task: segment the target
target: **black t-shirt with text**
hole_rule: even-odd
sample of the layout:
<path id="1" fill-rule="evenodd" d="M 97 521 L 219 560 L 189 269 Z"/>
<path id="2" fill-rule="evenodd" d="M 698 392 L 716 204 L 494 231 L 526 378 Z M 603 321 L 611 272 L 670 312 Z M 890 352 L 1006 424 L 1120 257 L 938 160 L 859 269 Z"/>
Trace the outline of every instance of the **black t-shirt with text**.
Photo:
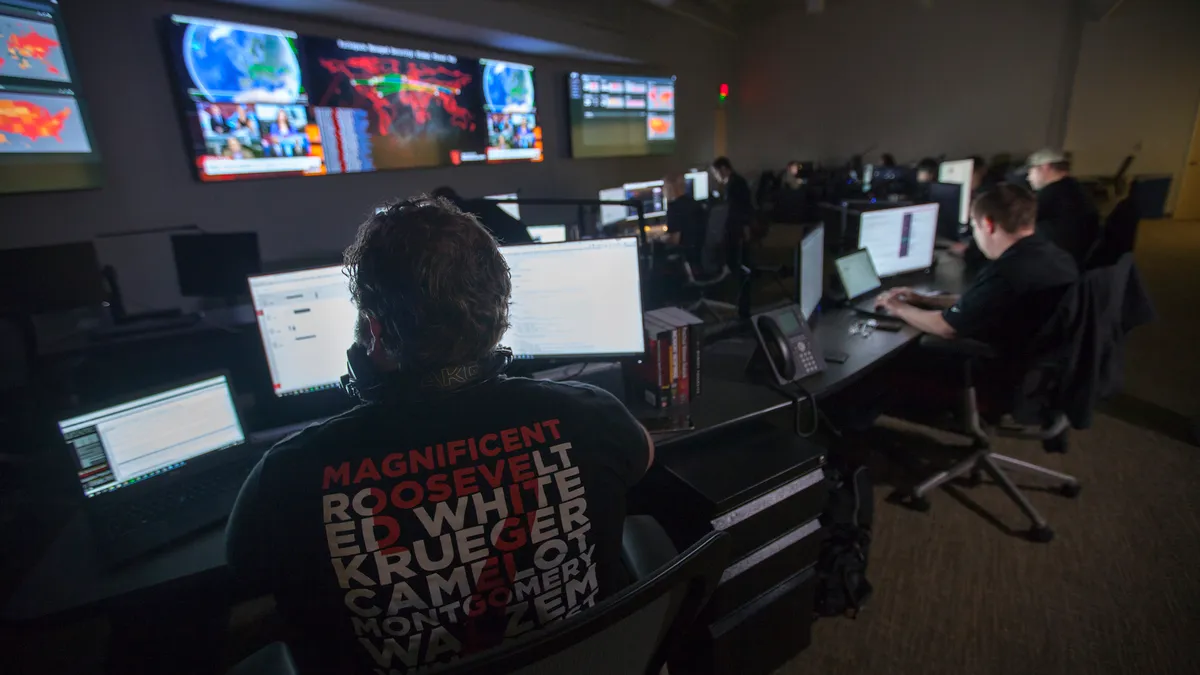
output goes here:
<path id="1" fill-rule="evenodd" d="M 1072 257 L 1040 234 L 1036 233 L 1019 240 L 984 268 L 956 304 L 942 313 L 958 337 L 975 339 L 988 343 L 1004 356 L 1018 356 L 1048 321 L 1058 305 L 1067 287 L 1078 279 L 1078 269 Z"/>
<path id="2" fill-rule="evenodd" d="M 280 612 L 296 633 L 297 658 L 315 672 L 404 673 L 474 653 L 590 607 L 625 584 L 619 557 L 626 492 L 645 473 L 650 453 L 643 429 L 615 397 L 587 384 L 500 378 L 435 400 L 415 403 L 401 400 L 365 404 L 285 440 L 266 453 L 243 487 L 227 529 L 227 553 L 235 575 L 256 590 L 275 595 Z"/>

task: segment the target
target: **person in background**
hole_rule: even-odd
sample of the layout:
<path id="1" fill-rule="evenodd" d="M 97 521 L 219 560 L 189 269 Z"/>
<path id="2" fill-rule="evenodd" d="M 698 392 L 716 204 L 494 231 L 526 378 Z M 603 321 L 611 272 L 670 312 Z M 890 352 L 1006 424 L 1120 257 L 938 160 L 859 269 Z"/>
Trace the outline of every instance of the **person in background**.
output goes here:
<path id="1" fill-rule="evenodd" d="M 241 142 L 236 137 L 228 137 L 223 151 L 222 156 L 229 159 L 246 159 L 253 158 L 251 154 L 246 152 Z"/>
<path id="2" fill-rule="evenodd" d="M 891 153 L 883 153 L 881 156 L 881 166 L 886 167 L 897 167 L 896 161 L 894 157 Z"/>
<path id="3" fill-rule="evenodd" d="M 495 201 L 484 198 L 464 199 L 450 186 L 443 186 L 433 190 L 432 197 L 444 199 L 457 207 L 461 210 L 474 215 L 503 245 L 510 245 L 534 243 L 522 222 L 505 211 Z"/>
<path id="4" fill-rule="evenodd" d="M 935 159 L 926 157 L 920 160 L 916 167 L 916 179 L 919 184 L 936 182 L 938 178 L 939 164 Z"/>
<path id="5" fill-rule="evenodd" d="M 685 177 L 681 174 L 671 174 L 664 179 L 665 193 L 668 202 L 666 219 L 669 245 L 681 247 L 685 259 L 694 271 L 699 271 L 701 262 L 707 223 L 706 213 L 703 207 L 694 199 L 692 191 L 688 189 Z"/>
<path id="6" fill-rule="evenodd" d="M 350 294 L 357 309 L 355 337 L 347 356 L 362 404 L 279 442 L 262 457 L 242 487 L 226 529 L 226 554 L 232 571 L 248 590 L 272 594 L 290 632 L 287 639 L 302 673 L 426 672 L 431 666 L 478 653 L 592 607 L 629 583 L 620 556 L 627 493 L 652 464 L 655 444 L 618 398 L 593 385 L 503 376 L 508 356 L 498 345 L 509 326 L 510 272 L 495 240 L 476 219 L 445 200 L 422 197 L 392 204 L 363 223 L 344 256 Z M 519 578 L 540 567 L 555 570 L 563 592 L 535 599 Z"/>
<path id="7" fill-rule="evenodd" d="M 797 190 L 802 188 L 806 182 L 802 172 L 802 166 L 800 162 L 796 161 L 792 161 L 787 164 L 782 177 L 782 185 L 785 190 Z"/>
<path id="8" fill-rule="evenodd" d="M 750 302 L 749 295 L 748 272 L 744 265 L 746 257 L 745 245 L 750 239 L 752 227 L 755 221 L 755 214 L 749 184 L 744 177 L 737 173 L 729 159 L 722 156 L 713 161 L 712 168 L 718 182 L 724 186 L 728 210 L 725 231 L 725 249 L 726 265 L 741 280 L 738 304 L 739 317 L 749 318 Z"/>
<path id="9" fill-rule="evenodd" d="M 1037 228 L 1048 239 L 1070 254 L 1080 266 L 1084 265 L 1088 255 L 1098 243 L 1100 232 L 1100 219 L 1098 211 L 1091 198 L 1075 178 L 1070 175 L 1070 161 L 1063 152 L 1053 149 L 1043 149 L 1031 155 L 1027 163 L 1027 175 L 1029 183 L 1037 193 L 1038 203 Z"/>

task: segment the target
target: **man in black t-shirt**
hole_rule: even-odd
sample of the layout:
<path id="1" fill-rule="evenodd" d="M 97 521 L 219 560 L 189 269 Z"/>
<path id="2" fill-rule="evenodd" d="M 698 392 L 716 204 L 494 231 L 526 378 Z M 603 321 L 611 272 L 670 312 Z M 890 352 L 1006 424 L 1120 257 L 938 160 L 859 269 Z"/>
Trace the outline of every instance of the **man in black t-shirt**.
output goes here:
<path id="1" fill-rule="evenodd" d="M 1029 183 L 1037 193 L 1037 230 L 1048 239 L 1070 254 L 1079 266 L 1083 267 L 1089 253 L 1095 248 L 1101 233 L 1100 217 L 1095 204 L 1079 182 L 1070 175 L 1070 162 L 1063 153 L 1052 149 L 1045 149 L 1033 154 L 1027 162 Z"/>
<path id="2" fill-rule="evenodd" d="M 879 297 L 878 304 L 900 319 L 921 330 L 945 338 L 973 338 L 992 345 L 1001 355 L 1016 356 L 1050 318 L 1067 287 L 1078 279 L 1077 266 L 1071 257 L 1035 230 L 1037 204 L 1034 195 L 1024 188 L 1008 184 L 1000 184 L 975 198 L 971 211 L 973 237 L 983 255 L 991 261 L 962 296 L 933 296 L 918 294 L 907 288 L 892 289 Z"/>
<path id="3" fill-rule="evenodd" d="M 362 405 L 279 443 L 262 458 L 244 485 L 227 528 L 227 556 L 236 575 L 253 590 L 273 594 L 288 625 L 301 673 L 403 673 L 480 651 L 591 607 L 625 583 L 619 559 L 626 493 L 653 461 L 653 445 L 647 433 L 614 396 L 589 385 L 503 377 L 497 344 L 506 330 L 511 286 L 509 271 L 493 237 L 475 219 L 444 200 L 423 198 L 393 205 L 365 222 L 344 257 L 351 291 L 359 312 L 355 343 L 347 356 Z"/>
<path id="4" fill-rule="evenodd" d="M 700 273 L 707 226 L 706 212 L 701 204 L 695 200 L 687 185 L 685 178 L 680 174 L 671 174 L 666 179 L 666 186 L 668 203 L 666 217 L 669 244 L 682 248 L 686 260 L 696 273 Z"/>

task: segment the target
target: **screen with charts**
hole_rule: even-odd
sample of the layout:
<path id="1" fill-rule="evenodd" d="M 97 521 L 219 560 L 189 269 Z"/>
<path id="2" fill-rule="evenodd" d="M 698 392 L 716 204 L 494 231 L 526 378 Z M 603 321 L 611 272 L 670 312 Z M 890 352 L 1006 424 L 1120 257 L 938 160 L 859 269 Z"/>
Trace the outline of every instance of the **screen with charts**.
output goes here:
<path id="1" fill-rule="evenodd" d="M 275 394 L 279 396 L 299 394 L 338 387 L 341 374 L 346 374 L 346 351 L 352 344 L 358 314 L 350 294 L 348 281 L 341 265 L 251 277 L 248 282 Z"/>
<path id="2" fill-rule="evenodd" d="M 533 241 L 539 243 L 558 243 L 567 241 L 567 226 L 563 224 L 547 225 L 526 226 L 526 230 Z"/>
<path id="3" fill-rule="evenodd" d="M 918 205 L 864 212 L 861 216 L 858 247 L 869 252 L 876 271 L 881 278 L 929 268 L 932 264 L 937 228 L 938 204 L 922 204 Z"/>
<path id="4" fill-rule="evenodd" d="M 634 183 L 628 183 L 623 186 L 624 194 L 624 199 L 642 202 L 643 208 L 643 216 L 647 218 L 660 217 L 666 215 L 666 199 L 664 193 L 664 180 L 659 180 Z M 637 208 L 628 205 L 625 220 L 630 221 L 636 221 L 638 217 Z"/>
<path id="5" fill-rule="evenodd" d="M 572 156 L 576 158 L 655 155 L 673 154 L 676 144 L 675 77 L 604 75 L 573 72 L 568 77 L 569 108 Z"/>
<path id="6" fill-rule="evenodd" d="M 799 290 L 797 294 L 803 315 L 807 319 L 811 319 L 823 295 L 824 269 L 824 249 L 825 245 L 824 226 L 818 226 L 803 238 L 800 244 L 800 269 L 797 279 L 799 286 Z"/>
<path id="7" fill-rule="evenodd" d="M 78 478 L 85 495 L 89 498 L 133 484 L 178 468 L 194 457 L 242 443 L 245 439 L 227 379 L 221 375 L 58 422 L 64 442 L 74 451 Z"/>
<path id="8" fill-rule="evenodd" d="M 0 0 L 0 78 L 0 193 L 7 193 L 94 188 L 102 184 L 101 160 L 94 141 L 85 103 L 80 95 L 78 75 L 74 67 L 58 5 L 54 0 Z"/>
<path id="9" fill-rule="evenodd" d="M 939 168 L 938 182 L 945 183 L 958 184 L 963 186 L 960 196 L 959 211 L 958 216 L 960 224 L 965 225 L 969 223 L 969 214 L 971 198 L 971 189 L 974 167 L 974 163 L 971 159 L 942 162 Z"/>
<path id="10" fill-rule="evenodd" d="M 859 250 L 837 259 L 835 263 L 838 275 L 848 299 L 852 300 L 881 286 L 881 281 L 873 266 L 869 251 Z"/>
<path id="11" fill-rule="evenodd" d="M 710 195 L 709 182 L 709 173 L 706 171 L 696 171 L 685 174 L 685 180 L 692 193 L 693 197 L 696 201 L 702 201 L 708 199 Z"/>
<path id="12" fill-rule="evenodd" d="M 503 203 L 498 205 L 501 209 L 516 219 L 520 220 L 520 205 L 516 203 Z M 507 194 L 491 195 L 484 198 L 488 199 L 518 199 L 518 193 L 509 193 Z"/>
<path id="13" fill-rule="evenodd" d="M 510 310 L 510 327 L 501 340 L 519 358 L 551 358 L 632 356 L 644 353 L 640 275 L 637 238 L 627 237 L 552 244 L 501 247 L 501 251 L 512 273 L 512 300 Z"/>

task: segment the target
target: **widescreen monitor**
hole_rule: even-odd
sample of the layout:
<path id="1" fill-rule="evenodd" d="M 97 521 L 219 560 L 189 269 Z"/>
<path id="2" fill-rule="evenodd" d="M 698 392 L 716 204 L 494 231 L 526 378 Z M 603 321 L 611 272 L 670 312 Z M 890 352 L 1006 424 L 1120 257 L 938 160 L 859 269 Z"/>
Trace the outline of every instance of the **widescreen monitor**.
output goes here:
<path id="1" fill-rule="evenodd" d="M 928 268 L 932 266 L 937 226 L 938 204 L 921 204 L 910 206 L 862 212 L 860 219 L 858 247 L 868 251 L 876 271 L 880 277 L 887 277 Z"/>
<path id="2" fill-rule="evenodd" d="M 806 320 L 811 320 L 823 295 L 824 279 L 824 250 L 825 246 L 824 225 L 815 228 L 803 238 L 798 246 L 797 269 L 795 275 L 797 286 L 796 297 Z"/>
<path id="3" fill-rule="evenodd" d="M 676 146 L 675 77 L 593 74 L 573 72 L 568 77 L 569 113 L 572 156 L 576 158 L 657 155 L 673 154 Z"/>
<path id="4" fill-rule="evenodd" d="M 52 0 L 0 0 L 0 42 L 5 46 L 0 52 L 0 193 L 13 193 L 94 188 L 102 184 L 101 160 L 92 132 L 88 113 L 58 4 Z"/>
<path id="5" fill-rule="evenodd" d="M 282 397 L 338 387 L 341 374 L 346 373 L 346 351 L 353 342 L 358 313 L 350 295 L 348 280 L 340 264 L 326 267 L 249 277 L 249 286 L 275 394 Z"/>
<path id="6" fill-rule="evenodd" d="M 261 273 L 261 260 L 257 233 L 253 232 L 233 233 L 192 234 L 172 235 L 171 241 L 180 293 L 185 297 L 231 298 L 245 295 L 247 291 L 247 277 Z"/>
<path id="7" fill-rule="evenodd" d="M 956 184 L 936 182 L 928 184 L 929 200 L 938 204 L 939 208 L 937 234 L 939 238 L 956 241 L 962 238 L 966 233 L 964 224 L 959 222 L 959 213 L 962 193 L 968 186 Z"/>
<path id="8" fill-rule="evenodd" d="M 516 203 L 502 203 L 497 205 L 501 209 L 516 219 L 520 220 L 520 205 Z M 485 198 L 490 199 L 497 200 L 504 199 L 518 199 L 518 193 L 509 193 L 507 194 L 490 195 Z"/>
<path id="9" fill-rule="evenodd" d="M 0 250 L 0 298 L 0 315 L 33 315 L 71 310 L 90 306 L 98 308 L 109 297 L 95 246 L 91 241 L 56 245 Z"/>
<path id="10" fill-rule="evenodd" d="M 325 37 L 299 35 L 291 31 L 193 17 L 171 16 L 165 26 L 168 55 L 199 178 L 208 181 L 287 175 L 315 175 L 489 162 L 540 161 L 543 157 L 542 133 L 538 122 L 532 66 L 488 59 L 478 60 L 429 51 Z"/>
<path id="11" fill-rule="evenodd" d="M 567 226 L 564 224 L 556 224 L 552 225 L 544 225 L 526 226 L 526 229 L 531 239 L 537 243 L 558 243 L 567 241 Z"/>
<path id="12" fill-rule="evenodd" d="M 593 359 L 643 355 L 644 349 L 638 244 L 636 238 L 625 237 L 550 244 L 501 247 L 501 251 L 511 271 L 512 295 L 509 318 L 510 326 L 500 343 L 512 349 L 516 358 Z"/>
<path id="13" fill-rule="evenodd" d="M 685 174 L 685 180 L 692 193 L 693 197 L 696 201 L 703 201 L 709 198 L 710 194 L 709 181 L 709 173 L 706 171 L 696 171 Z"/>
<path id="14" fill-rule="evenodd" d="M 643 206 L 643 218 L 649 218 L 666 216 L 666 200 L 664 192 L 664 180 L 656 180 L 633 183 L 628 183 L 623 186 L 624 192 L 624 199 L 641 202 Z M 638 215 L 636 207 L 628 206 L 625 221 L 637 221 Z"/>
<path id="15" fill-rule="evenodd" d="M 959 224 L 965 225 L 969 224 L 969 215 L 971 195 L 971 187 L 974 168 L 974 161 L 970 159 L 942 162 L 939 168 L 938 182 L 962 185 L 958 213 Z"/>
<path id="16" fill-rule="evenodd" d="M 629 208 L 622 204 L 601 204 L 600 209 L 600 224 L 604 226 L 622 222 L 627 219 Z M 598 194 L 598 199 L 602 201 L 609 201 L 618 202 L 626 200 L 625 187 L 620 187 L 601 189 Z"/>
<path id="17" fill-rule="evenodd" d="M 78 477 L 85 496 L 91 498 L 176 470 L 198 457 L 244 443 L 245 437 L 226 375 L 219 375 L 81 415 L 58 421 L 58 427 L 64 441 L 73 452 Z"/>

